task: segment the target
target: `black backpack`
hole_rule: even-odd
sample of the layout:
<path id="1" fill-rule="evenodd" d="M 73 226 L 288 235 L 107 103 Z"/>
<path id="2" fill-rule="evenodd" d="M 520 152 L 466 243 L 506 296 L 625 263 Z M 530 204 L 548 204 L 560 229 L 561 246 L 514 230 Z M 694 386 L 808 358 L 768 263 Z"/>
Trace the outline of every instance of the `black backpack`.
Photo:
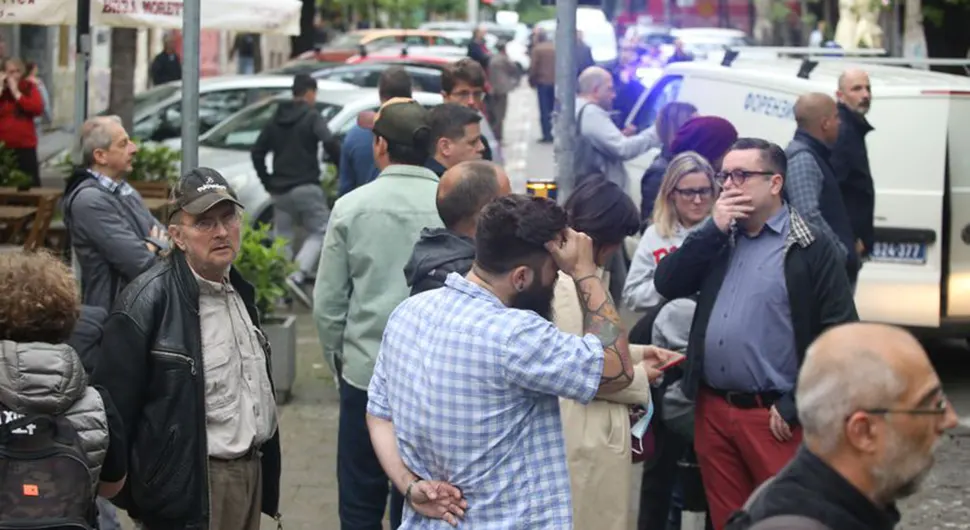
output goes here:
<path id="1" fill-rule="evenodd" d="M 12 418 L 9 411 L 0 411 L 0 529 L 92 530 L 95 517 L 95 493 L 90 474 L 91 466 L 75 429 L 65 418 L 42 415 Z"/>

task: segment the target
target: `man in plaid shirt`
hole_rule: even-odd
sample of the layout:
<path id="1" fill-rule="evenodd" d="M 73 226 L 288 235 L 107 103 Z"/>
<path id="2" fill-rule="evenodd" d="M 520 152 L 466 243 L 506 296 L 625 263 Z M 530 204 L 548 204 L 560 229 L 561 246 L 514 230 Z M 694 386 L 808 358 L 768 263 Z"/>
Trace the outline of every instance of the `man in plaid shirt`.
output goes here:
<path id="1" fill-rule="evenodd" d="M 572 529 L 569 481 L 557 397 L 567 397 L 587 404 L 598 392 L 615 392 L 629 385 L 634 371 L 625 334 L 614 306 L 598 277 L 591 238 L 566 228 L 566 213 L 550 200 L 512 195 L 494 200 L 483 210 L 476 229 L 476 261 L 466 278 L 452 272 L 443 288 L 416 295 L 399 305 L 388 321 L 369 391 L 368 422 L 374 447 L 388 476 L 407 498 L 401 528 L 441 528 L 463 516 L 462 528 L 501 529 Z M 562 270 L 575 280 L 585 309 L 584 338 L 560 332 L 549 320 L 557 270 Z M 427 503 L 426 480 L 444 481 L 459 488 L 468 506 L 467 512 L 455 504 L 442 514 L 440 503 Z"/>

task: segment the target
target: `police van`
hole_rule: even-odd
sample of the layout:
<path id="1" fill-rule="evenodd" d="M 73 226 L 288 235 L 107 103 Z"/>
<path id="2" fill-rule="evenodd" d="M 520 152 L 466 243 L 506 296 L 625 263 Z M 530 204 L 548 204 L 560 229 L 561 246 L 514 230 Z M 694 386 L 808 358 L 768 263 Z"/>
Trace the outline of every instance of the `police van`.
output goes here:
<path id="1" fill-rule="evenodd" d="M 871 258 L 861 270 L 855 301 L 862 320 L 895 324 L 954 337 L 970 337 L 970 78 L 850 59 L 806 61 L 797 59 L 745 60 L 743 54 L 731 62 L 686 62 L 669 65 L 651 90 L 635 120 L 640 126 L 652 124 L 660 108 L 670 100 L 694 103 L 701 115 L 716 115 L 732 121 L 741 136 L 761 137 L 786 147 L 796 130 L 792 108 L 798 96 L 812 91 L 835 95 L 839 75 L 847 68 L 862 68 L 870 74 L 873 101 L 867 117 L 874 129 L 866 138 L 875 189 L 875 242 Z M 631 177 L 630 192 L 639 201 L 639 181 L 649 159 L 642 159 L 628 167 Z"/>

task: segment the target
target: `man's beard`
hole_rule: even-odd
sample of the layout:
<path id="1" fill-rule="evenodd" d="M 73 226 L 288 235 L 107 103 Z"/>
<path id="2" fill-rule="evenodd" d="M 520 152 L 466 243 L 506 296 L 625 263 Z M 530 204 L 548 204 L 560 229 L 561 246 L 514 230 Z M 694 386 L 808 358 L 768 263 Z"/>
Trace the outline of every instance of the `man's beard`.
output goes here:
<path id="1" fill-rule="evenodd" d="M 896 432 L 892 431 L 884 459 L 872 472 L 876 481 L 876 497 L 888 503 L 911 496 L 919 490 L 922 484 L 931 471 L 935 461 L 934 454 L 940 442 L 937 442 L 928 454 L 924 454 L 915 444 Z"/>
<path id="2" fill-rule="evenodd" d="M 552 305 L 555 289 L 555 283 L 548 286 L 543 286 L 540 281 L 535 281 L 532 285 L 515 295 L 510 304 L 512 308 L 533 311 L 546 320 L 552 320 Z"/>

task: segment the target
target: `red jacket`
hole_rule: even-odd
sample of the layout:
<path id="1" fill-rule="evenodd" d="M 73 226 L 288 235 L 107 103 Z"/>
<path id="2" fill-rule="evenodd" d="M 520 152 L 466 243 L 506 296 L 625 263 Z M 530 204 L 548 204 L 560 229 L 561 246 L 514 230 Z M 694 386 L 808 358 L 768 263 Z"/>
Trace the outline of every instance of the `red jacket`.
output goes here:
<path id="1" fill-rule="evenodd" d="M 5 85 L 0 95 L 0 141 L 8 148 L 27 149 L 36 148 L 38 143 L 34 119 L 43 114 L 43 100 L 39 90 L 33 82 L 26 80 L 21 80 L 19 84 L 21 95 L 18 100 L 14 100 L 13 95 Z"/>

